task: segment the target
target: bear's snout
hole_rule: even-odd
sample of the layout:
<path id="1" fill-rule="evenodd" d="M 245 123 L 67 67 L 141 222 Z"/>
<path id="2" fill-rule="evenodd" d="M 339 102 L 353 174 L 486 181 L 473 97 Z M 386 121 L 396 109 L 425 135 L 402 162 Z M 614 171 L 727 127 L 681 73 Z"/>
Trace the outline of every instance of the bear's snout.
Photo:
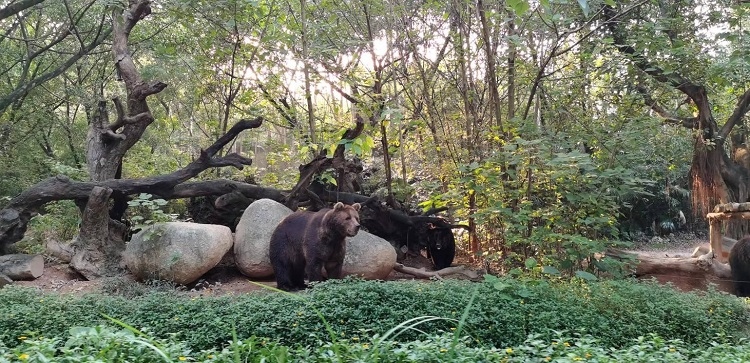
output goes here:
<path id="1" fill-rule="evenodd" d="M 353 237 L 354 236 L 359 232 L 361 226 L 357 221 L 350 226 L 348 233 L 349 237 Z"/>

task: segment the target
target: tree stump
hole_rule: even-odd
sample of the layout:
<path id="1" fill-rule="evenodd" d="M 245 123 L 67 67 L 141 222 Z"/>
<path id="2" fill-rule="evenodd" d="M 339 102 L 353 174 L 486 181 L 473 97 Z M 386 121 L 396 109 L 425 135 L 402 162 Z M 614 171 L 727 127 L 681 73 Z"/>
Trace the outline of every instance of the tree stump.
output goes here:
<path id="1" fill-rule="evenodd" d="M 42 276 L 44 269 L 44 258 L 40 255 L 16 254 L 6 255 L 0 256 L 0 275 L 4 275 L 13 280 L 32 280 Z"/>
<path id="2" fill-rule="evenodd" d="M 69 266 L 87 279 L 92 280 L 104 276 L 115 274 L 120 260 L 121 254 L 125 247 L 125 243 L 121 232 L 116 226 L 119 222 L 110 220 L 108 210 L 108 201 L 113 189 L 96 186 L 92 188 L 90 195 L 82 216 L 80 232 L 72 244 L 75 251 Z"/>

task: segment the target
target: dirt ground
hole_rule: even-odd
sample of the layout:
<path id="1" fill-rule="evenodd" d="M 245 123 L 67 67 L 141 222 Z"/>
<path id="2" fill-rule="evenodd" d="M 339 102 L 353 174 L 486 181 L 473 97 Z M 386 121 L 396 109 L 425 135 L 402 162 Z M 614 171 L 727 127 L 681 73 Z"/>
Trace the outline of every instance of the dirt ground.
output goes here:
<path id="1" fill-rule="evenodd" d="M 69 268 L 67 264 L 52 260 L 46 260 L 43 275 L 35 280 L 13 282 L 17 285 L 32 287 L 47 292 L 70 294 L 80 294 L 92 292 L 105 292 L 138 284 L 130 273 L 124 273 L 118 276 L 89 281 Z M 259 284 L 274 287 L 277 283 L 272 279 L 260 281 L 256 280 L 251 281 L 248 277 L 241 274 L 237 268 L 231 265 L 220 265 L 206 273 L 201 279 L 187 286 L 165 286 L 185 293 L 190 296 L 220 296 L 264 290 Z M 386 280 L 409 280 L 416 278 L 393 270 Z M 428 266 L 429 260 L 416 258 L 406 262 L 410 266 L 419 268 Z M 159 287 L 165 287 L 164 283 Z"/>
<path id="2" fill-rule="evenodd" d="M 46 260 L 44 274 L 40 277 L 32 281 L 18 281 L 13 283 L 19 285 L 33 287 L 46 292 L 81 294 L 82 293 L 112 290 L 114 285 L 121 286 L 136 284 L 132 276 L 126 273 L 116 277 L 88 281 L 70 269 L 67 264 L 60 263 L 53 260 Z M 231 265 L 220 265 L 210 271 L 195 283 L 188 286 L 174 286 L 174 288 L 191 296 L 215 296 L 245 293 L 264 289 L 259 284 L 275 287 L 275 283 L 272 279 L 252 282 Z M 636 242 L 630 250 L 649 254 L 655 257 L 689 257 L 696 246 L 708 243 L 708 237 L 691 234 L 683 234 L 678 236 L 656 237 Z M 670 281 L 682 290 L 705 289 L 705 283 L 701 283 L 690 277 L 655 277 L 664 283 Z M 388 280 L 401 280 L 416 279 L 412 276 L 394 271 L 389 275 Z M 407 261 L 406 265 L 419 268 L 424 267 L 430 262 L 418 258 Z M 480 266 L 472 266 L 465 257 L 459 256 L 454 264 L 464 265 L 478 271 Z"/>

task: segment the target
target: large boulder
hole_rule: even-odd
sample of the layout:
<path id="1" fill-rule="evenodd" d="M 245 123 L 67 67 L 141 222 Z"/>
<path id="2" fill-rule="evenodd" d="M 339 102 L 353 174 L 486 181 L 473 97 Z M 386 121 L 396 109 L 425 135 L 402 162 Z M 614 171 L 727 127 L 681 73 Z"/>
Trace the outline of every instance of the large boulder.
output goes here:
<path id="1" fill-rule="evenodd" d="M 269 247 L 271 236 L 277 225 L 287 216 L 293 212 L 282 204 L 269 199 L 260 199 L 247 206 L 236 228 L 234 248 L 234 255 L 237 267 L 246 276 L 259 279 L 269 278 L 274 275 L 269 255 Z"/>
<path id="2" fill-rule="evenodd" d="M 393 246 L 387 241 L 379 237 L 365 231 L 359 231 L 357 235 L 347 239 L 347 248 L 342 271 L 344 276 L 352 275 L 361 277 L 365 279 L 384 279 L 388 277 L 396 263 L 397 255 Z"/>
<path id="3" fill-rule="evenodd" d="M 269 199 L 261 199 L 250 204 L 244 212 L 236 228 L 234 248 L 235 261 L 240 271 L 248 277 L 262 279 L 273 277 L 273 268 L 270 262 L 269 253 L 269 247 L 271 236 L 277 225 L 287 216 L 292 213 L 285 205 Z M 347 238 L 347 250 L 344 262 L 343 271 L 344 276 L 355 275 L 367 279 L 385 279 L 391 272 L 396 262 L 396 252 L 393 246 L 385 240 L 362 230 L 354 237 Z"/>
<path id="4" fill-rule="evenodd" d="M 138 280 L 158 279 L 172 281 L 178 284 L 188 284 L 195 281 L 219 263 L 224 255 L 231 249 L 233 242 L 231 230 L 227 226 L 181 222 L 156 223 L 158 224 L 147 227 L 132 237 L 131 241 L 127 243 L 123 256 L 124 261 L 128 268 Z"/>

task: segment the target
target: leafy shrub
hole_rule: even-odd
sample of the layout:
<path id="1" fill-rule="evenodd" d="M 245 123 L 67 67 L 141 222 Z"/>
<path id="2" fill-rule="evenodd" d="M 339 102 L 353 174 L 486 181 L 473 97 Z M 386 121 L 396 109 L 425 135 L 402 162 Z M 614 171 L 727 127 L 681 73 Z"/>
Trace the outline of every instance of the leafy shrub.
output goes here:
<path id="1" fill-rule="evenodd" d="M 513 346 L 499 348 L 495 347 L 477 346 L 470 337 L 458 338 L 452 334 L 425 335 L 421 339 L 406 342 L 380 341 L 377 337 L 364 339 L 343 339 L 332 342 L 319 341 L 307 346 L 298 345 L 290 347 L 263 338 L 251 337 L 244 340 L 232 339 L 226 347 L 194 351 L 172 336 L 165 339 L 156 339 L 143 332 L 131 328 L 118 331 L 106 325 L 92 328 L 70 328 L 67 341 L 60 338 L 24 338 L 22 344 L 10 349 L 0 344 L 0 361 L 67 362 L 90 361 L 123 362 L 189 361 L 200 362 L 381 362 L 566 362 L 592 361 L 609 363 L 648 362 L 737 362 L 750 360 L 750 344 L 745 339 L 732 344 L 720 336 L 705 348 L 698 348 L 677 339 L 666 340 L 654 334 L 636 338 L 623 348 L 609 348 L 601 341 L 590 336 L 573 337 L 559 333 L 551 339 L 545 339 L 537 335 L 530 335 L 522 342 Z"/>
<path id="2" fill-rule="evenodd" d="M 461 218 L 475 217 L 478 235 L 483 242 L 481 249 L 487 262 L 501 261 L 500 269 L 522 266 L 527 257 L 535 257 L 541 264 L 554 266 L 570 274 L 579 269 L 617 273 L 617 264 L 591 264 L 593 255 L 614 244 L 620 238 L 617 220 L 623 197 L 642 194 L 649 181 L 633 175 L 632 170 L 621 167 L 606 167 L 599 164 L 591 155 L 581 152 L 573 145 L 563 140 L 556 144 L 544 139 L 525 140 L 518 137 L 506 144 L 492 156 L 481 161 L 459 166 L 456 179 L 448 192 L 422 204 L 425 209 L 450 204 L 464 205 L 468 203 L 467 195 L 475 195 L 476 211 Z"/>
<path id="3" fill-rule="evenodd" d="M 24 239 L 15 244 L 14 248 L 23 253 L 36 254 L 45 253 L 45 242 L 50 239 L 62 242 L 71 241 L 78 232 L 80 220 L 80 214 L 78 208 L 73 201 L 56 201 L 45 204 L 43 212 L 30 219 L 29 227 Z"/>
<path id="4" fill-rule="evenodd" d="M 384 332 L 411 318 L 429 316 L 459 319 L 475 288 L 480 288 L 466 319 L 465 332 L 484 345 L 502 347 L 520 344 L 531 334 L 537 334 L 540 339 L 551 340 L 561 331 L 594 336 L 605 346 L 624 347 L 637 337 L 650 333 L 704 347 L 718 335 L 744 337 L 750 317 L 745 305 L 737 298 L 713 291 L 704 294 L 684 293 L 657 284 L 621 281 L 592 283 L 502 279 L 503 288 L 487 283 L 480 284 L 454 281 L 434 282 L 382 282 L 345 279 L 318 284 L 311 290 L 294 296 L 272 293 L 258 293 L 236 296 L 191 298 L 180 297 L 173 293 L 155 293 L 129 298 L 88 295 L 81 297 L 46 295 L 33 290 L 9 286 L 0 291 L 0 341 L 12 347 L 18 344 L 18 336 L 64 337 L 71 326 L 94 326 L 106 323 L 102 313 L 147 330 L 160 339 L 174 335 L 192 349 L 207 349 L 223 346 L 232 330 L 241 338 L 266 337 L 284 344 L 313 345 L 320 341 L 332 341 L 325 324 L 329 324 L 339 339 L 360 339 Z M 420 326 L 420 330 L 432 334 L 450 330 L 456 325 L 443 320 L 429 322 Z M 406 331 L 397 338 L 402 341 L 421 339 L 424 335 L 416 331 Z"/>

